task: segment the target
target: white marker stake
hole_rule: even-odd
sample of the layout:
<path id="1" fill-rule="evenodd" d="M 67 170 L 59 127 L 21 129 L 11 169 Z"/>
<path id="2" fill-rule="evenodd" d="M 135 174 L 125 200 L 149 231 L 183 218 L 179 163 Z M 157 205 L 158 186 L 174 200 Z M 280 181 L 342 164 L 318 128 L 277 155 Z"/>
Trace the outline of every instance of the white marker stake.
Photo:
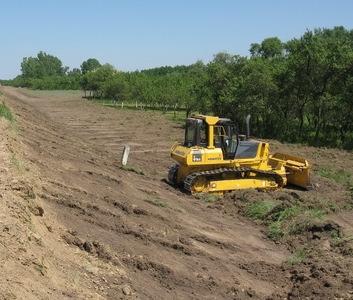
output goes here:
<path id="1" fill-rule="evenodd" d="M 129 145 L 125 145 L 124 147 L 123 154 L 121 162 L 124 167 L 127 164 L 128 160 L 129 153 L 130 151 L 130 147 Z"/>

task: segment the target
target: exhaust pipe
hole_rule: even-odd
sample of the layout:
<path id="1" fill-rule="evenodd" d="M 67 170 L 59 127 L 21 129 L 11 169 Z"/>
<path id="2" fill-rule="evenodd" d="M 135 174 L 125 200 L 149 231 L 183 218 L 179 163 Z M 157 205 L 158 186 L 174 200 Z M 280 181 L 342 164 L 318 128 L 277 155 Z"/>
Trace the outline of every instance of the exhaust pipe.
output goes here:
<path id="1" fill-rule="evenodd" d="M 250 137 L 250 120 L 251 116 L 252 115 L 248 114 L 245 120 L 246 120 L 246 131 L 247 129 L 246 134 L 246 139 L 249 139 Z"/>

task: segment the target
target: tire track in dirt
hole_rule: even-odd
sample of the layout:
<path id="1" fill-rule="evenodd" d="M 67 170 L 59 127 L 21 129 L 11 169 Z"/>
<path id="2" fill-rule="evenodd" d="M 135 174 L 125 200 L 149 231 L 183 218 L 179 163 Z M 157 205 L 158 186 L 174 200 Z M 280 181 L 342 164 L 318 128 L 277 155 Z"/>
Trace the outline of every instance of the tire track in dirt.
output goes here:
<path id="1" fill-rule="evenodd" d="M 28 147 L 27 159 L 36 164 L 40 170 L 43 189 L 40 195 L 47 209 L 55 213 L 60 221 L 70 231 L 61 233 L 65 241 L 113 264 L 122 264 L 127 270 L 134 296 L 142 298 L 191 298 L 200 299 L 257 297 L 261 299 L 272 294 L 285 293 L 288 283 L 277 270 L 288 255 L 286 250 L 265 238 L 258 227 L 238 216 L 232 217 L 210 208 L 204 203 L 170 187 L 162 181 L 170 163 L 168 152 L 131 153 L 130 162 L 134 167 L 142 169 L 145 175 L 141 175 L 119 169 L 119 162 L 121 145 L 128 143 L 137 151 L 147 149 L 155 150 L 168 149 L 174 140 L 182 136 L 182 130 L 158 114 L 107 108 L 88 102 L 77 97 L 30 97 L 22 90 L 3 86 L 2 91 L 7 95 L 7 101 L 17 115 L 20 137 Z M 257 276 L 255 271 L 250 272 L 243 266 L 255 262 L 266 265 L 272 272 L 267 276 Z M 108 278 L 105 297 L 113 297 L 118 295 Z"/>

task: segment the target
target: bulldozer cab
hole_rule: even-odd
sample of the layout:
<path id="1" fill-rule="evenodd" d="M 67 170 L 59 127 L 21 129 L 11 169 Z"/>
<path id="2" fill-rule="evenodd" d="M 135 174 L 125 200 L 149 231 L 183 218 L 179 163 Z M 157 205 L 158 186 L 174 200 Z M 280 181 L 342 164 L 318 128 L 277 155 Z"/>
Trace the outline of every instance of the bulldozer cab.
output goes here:
<path id="1" fill-rule="evenodd" d="M 193 147 L 197 146 L 202 147 L 207 147 L 207 137 L 208 129 L 203 119 L 189 118 L 186 120 L 185 135 L 185 139 L 184 146 L 187 147 Z"/>
<path id="2" fill-rule="evenodd" d="M 239 145 L 239 140 L 235 124 L 234 124 L 228 119 L 220 119 L 214 127 L 214 144 L 216 148 L 221 148 L 222 150 L 224 159 L 234 159 Z"/>
<path id="3" fill-rule="evenodd" d="M 221 118 L 217 118 L 215 124 L 208 124 L 206 118 L 195 118 L 193 117 L 186 120 L 184 147 L 218 148 L 222 149 L 224 159 L 234 159 L 238 147 L 239 141 L 236 129 L 236 126 L 232 123 L 230 119 Z"/>

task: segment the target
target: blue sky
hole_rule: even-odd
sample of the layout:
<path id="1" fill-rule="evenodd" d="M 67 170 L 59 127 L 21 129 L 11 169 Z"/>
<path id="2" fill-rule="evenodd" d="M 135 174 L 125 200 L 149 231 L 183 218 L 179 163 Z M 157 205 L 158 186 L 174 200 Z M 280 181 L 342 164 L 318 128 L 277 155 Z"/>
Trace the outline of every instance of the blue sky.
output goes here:
<path id="1" fill-rule="evenodd" d="M 217 52 L 224 51 L 244 55 L 248 54 L 249 45 L 254 42 L 261 42 L 265 37 L 277 36 L 284 41 L 299 36 L 308 29 L 341 25 L 353 30 L 353 0 L 330 1 L 326 0 L 254 0 L 250 1 L 222 0 L 144 0 L 30 0 L 0 0 L 1 15 L 0 20 L 1 35 L 0 44 L 0 78 L 4 79 L 14 77 L 20 73 L 20 64 L 24 56 L 34 56 L 41 50 L 59 57 L 69 67 L 79 67 L 82 61 L 91 57 L 98 58 L 102 63 L 108 62 L 121 70 L 133 70 L 165 65 L 190 64 L 199 59 L 208 62 Z"/>

